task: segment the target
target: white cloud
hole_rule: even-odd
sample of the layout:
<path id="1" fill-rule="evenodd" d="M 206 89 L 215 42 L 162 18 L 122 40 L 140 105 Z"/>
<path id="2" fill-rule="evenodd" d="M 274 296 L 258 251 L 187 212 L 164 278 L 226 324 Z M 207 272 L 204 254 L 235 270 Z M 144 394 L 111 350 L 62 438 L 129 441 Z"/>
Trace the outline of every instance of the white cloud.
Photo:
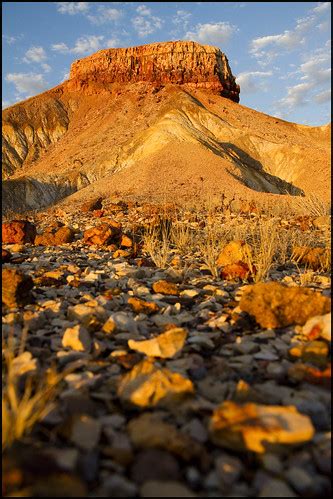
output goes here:
<path id="1" fill-rule="evenodd" d="M 88 35 L 90 36 L 83 36 L 77 39 L 75 43 L 74 47 L 70 48 L 63 42 L 58 43 L 52 45 L 52 50 L 60 53 L 65 54 L 70 53 L 79 55 L 83 54 L 87 54 L 98 51 L 102 46 L 101 41 L 105 38 L 102 36 Z"/>
<path id="2" fill-rule="evenodd" d="M 141 5 L 137 7 L 136 12 L 138 12 L 138 14 L 145 16 L 151 16 L 151 9 L 149 8 L 145 5 Z"/>
<path id="3" fill-rule="evenodd" d="M 321 31 L 324 32 L 324 31 L 328 31 L 329 30 L 331 25 L 330 20 L 331 19 L 327 20 L 315 26 Z"/>
<path id="4" fill-rule="evenodd" d="M 114 37 L 115 38 L 108 39 L 105 44 L 108 48 L 115 48 L 119 46 L 119 42 L 120 43 L 118 38 Z"/>
<path id="5" fill-rule="evenodd" d="M 46 60 L 47 60 L 47 56 L 43 47 L 39 46 L 34 46 L 27 50 L 23 59 L 24 62 L 29 63 L 40 63 Z"/>
<path id="6" fill-rule="evenodd" d="M 47 83 L 46 83 L 42 74 L 30 73 L 8 73 L 4 79 L 8 82 L 14 84 L 16 91 L 20 94 L 26 94 L 25 97 L 29 97 L 36 94 L 41 92 L 47 88 Z"/>
<path id="7" fill-rule="evenodd" d="M 86 14 L 89 9 L 89 2 L 56 2 L 57 6 L 58 6 L 57 10 L 62 14 L 67 14 L 71 15 L 80 14 Z"/>
<path id="8" fill-rule="evenodd" d="M 236 79 L 238 85 L 239 83 L 241 90 L 242 94 L 245 93 L 254 93 L 258 91 L 267 91 L 268 87 L 266 86 L 265 79 L 270 76 L 274 73 L 271 71 L 254 71 L 252 72 L 245 72 L 239 73 Z"/>
<path id="9" fill-rule="evenodd" d="M 312 9 L 307 17 L 297 19 L 293 30 L 286 30 L 282 33 L 257 38 L 252 40 L 250 46 L 250 54 L 254 56 L 260 65 L 265 66 L 271 62 L 280 52 L 284 52 L 294 50 L 298 48 L 304 44 L 313 26 L 318 22 L 318 18 L 322 13 L 327 11 L 330 6 L 330 2 L 322 2 Z M 321 29 L 325 29 L 325 23 L 316 26 Z"/>
<path id="10" fill-rule="evenodd" d="M 315 95 L 314 98 L 315 101 L 319 104 L 330 102 L 331 98 L 331 89 L 329 89 Z"/>
<path id="11" fill-rule="evenodd" d="M 327 67 L 323 67 L 330 61 L 327 57 L 320 57 L 314 56 L 306 62 L 300 65 L 299 70 L 303 75 L 300 79 L 303 80 L 310 81 L 316 86 L 330 81 L 331 75 L 331 68 Z"/>
<path id="12" fill-rule="evenodd" d="M 12 105 L 12 102 L 8 100 L 2 100 L 2 109 L 4 109 Z"/>
<path id="13" fill-rule="evenodd" d="M 63 76 L 63 78 L 62 82 L 63 82 L 69 79 L 70 75 L 70 74 L 69 72 L 65 72 Z"/>
<path id="14" fill-rule="evenodd" d="M 185 34 L 185 38 L 189 40 L 193 40 L 204 44 L 208 44 L 221 46 L 227 42 L 230 38 L 238 29 L 236 26 L 232 25 L 228 22 L 219 22 L 217 23 L 213 23 L 199 24 L 197 25 Z"/>
<path id="15" fill-rule="evenodd" d="M 18 37 L 6 35 L 2 35 L 3 40 L 9 45 L 11 45 L 17 41 L 18 39 Z"/>
<path id="16" fill-rule="evenodd" d="M 304 106 L 308 101 L 307 99 L 309 92 L 314 86 L 309 82 L 305 83 L 301 83 L 287 88 L 287 96 L 280 100 L 279 103 L 283 108 L 292 109 L 296 107 Z"/>
<path id="17" fill-rule="evenodd" d="M 42 63 L 41 66 L 46 73 L 50 72 L 52 68 L 51 67 L 50 65 L 46 63 Z"/>
<path id="18" fill-rule="evenodd" d="M 101 47 L 101 41 L 103 40 L 104 36 L 99 36 L 91 35 L 89 36 L 85 36 L 81 37 L 76 41 L 75 45 L 70 51 L 75 54 L 82 54 L 94 52 L 100 49 Z"/>
<path id="19" fill-rule="evenodd" d="M 184 10 L 177 10 L 176 15 L 174 15 L 172 19 L 172 23 L 176 26 L 177 30 L 187 30 L 189 23 L 190 19 L 192 15 L 191 13 Z"/>
<path id="20" fill-rule="evenodd" d="M 329 88 L 331 77 L 330 58 L 330 54 L 327 50 L 327 42 L 324 47 L 317 49 L 310 54 L 304 54 L 303 58 L 306 62 L 302 63 L 293 74 L 298 76 L 299 80 L 296 84 L 287 88 L 287 95 L 276 104 L 286 110 L 292 110 L 298 107 L 303 106 L 313 101 L 319 104 L 329 102 L 331 93 Z"/>
<path id="21" fill-rule="evenodd" d="M 123 11 L 113 8 L 107 8 L 101 5 L 98 9 L 98 14 L 96 15 L 87 15 L 87 19 L 91 21 L 93 24 L 100 25 L 104 24 L 108 22 L 115 22 L 119 20 L 123 15 Z"/>
<path id="22" fill-rule="evenodd" d="M 331 5 L 331 3 L 329 2 L 319 2 L 317 6 L 313 9 L 313 12 L 321 14 L 322 13 L 326 12 L 330 9 Z"/>
<path id="23" fill-rule="evenodd" d="M 149 35 L 153 33 L 158 29 L 162 28 L 162 21 L 159 17 L 151 15 L 151 10 L 144 5 L 139 5 L 136 10 L 140 15 L 136 16 L 137 17 L 132 18 L 132 24 L 139 37 L 144 37 Z"/>
<path id="24" fill-rule="evenodd" d="M 68 46 L 63 42 L 60 43 L 51 45 L 51 49 L 54 51 L 62 53 L 68 53 L 70 50 Z"/>

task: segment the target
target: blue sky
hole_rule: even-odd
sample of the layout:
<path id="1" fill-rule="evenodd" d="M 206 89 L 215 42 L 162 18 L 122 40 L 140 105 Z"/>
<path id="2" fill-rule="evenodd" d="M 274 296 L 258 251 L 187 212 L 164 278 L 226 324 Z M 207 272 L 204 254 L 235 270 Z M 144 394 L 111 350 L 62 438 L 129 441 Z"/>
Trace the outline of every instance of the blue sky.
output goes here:
<path id="1" fill-rule="evenodd" d="M 93 53 L 102 48 L 121 47 L 173 40 L 192 40 L 217 46 L 227 55 L 232 70 L 241 88 L 241 103 L 252 108 L 294 122 L 316 126 L 330 122 L 331 76 L 330 20 L 331 16 L 330 2 L 105 2 L 2 2 L 3 28 L 2 34 L 3 48 L 3 108 L 57 85 L 67 78 L 71 62 Z"/>

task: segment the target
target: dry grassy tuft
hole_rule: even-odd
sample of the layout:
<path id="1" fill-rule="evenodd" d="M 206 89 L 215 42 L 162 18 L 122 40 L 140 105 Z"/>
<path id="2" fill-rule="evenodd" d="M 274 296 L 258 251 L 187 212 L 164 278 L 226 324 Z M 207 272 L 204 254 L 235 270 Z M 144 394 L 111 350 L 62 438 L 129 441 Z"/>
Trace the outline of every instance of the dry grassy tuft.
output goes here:
<path id="1" fill-rule="evenodd" d="M 330 215 L 331 211 L 331 207 L 330 202 L 324 200 L 312 193 L 308 195 L 303 197 L 295 196 L 297 197 L 292 197 L 291 205 L 297 214 L 304 215 L 308 215 L 316 217 L 327 215 Z"/>
<path id="2" fill-rule="evenodd" d="M 44 376 L 39 376 L 38 382 L 35 375 L 26 374 L 24 378 L 20 377 L 14 367 L 14 359 L 24 351 L 25 336 L 24 334 L 20 346 L 16 348 L 13 337 L 11 335 L 7 341 L 3 340 L 3 365 L 2 382 L 3 386 L 2 395 L 2 451 L 11 447 L 14 442 L 19 440 L 31 432 L 36 423 L 40 421 L 51 411 L 54 406 L 53 402 L 59 391 L 59 383 L 71 370 L 58 374 L 52 367 L 46 371 Z"/>
<path id="3" fill-rule="evenodd" d="M 249 230 L 250 234 L 250 243 L 253 248 L 253 263 L 256 269 L 256 271 L 253 276 L 254 282 L 259 282 L 268 277 L 274 261 L 274 258 L 277 252 L 278 247 L 277 224 L 276 218 L 265 220 L 259 220 L 255 226 L 250 226 Z"/>
<path id="4" fill-rule="evenodd" d="M 150 225 L 145 231 L 143 235 L 142 239 L 144 246 L 144 250 L 149 254 L 156 266 L 163 269 L 167 267 L 170 259 L 171 253 L 170 243 L 169 236 L 169 232 L 164 224 L 161 229 L 159 226 Z"/>

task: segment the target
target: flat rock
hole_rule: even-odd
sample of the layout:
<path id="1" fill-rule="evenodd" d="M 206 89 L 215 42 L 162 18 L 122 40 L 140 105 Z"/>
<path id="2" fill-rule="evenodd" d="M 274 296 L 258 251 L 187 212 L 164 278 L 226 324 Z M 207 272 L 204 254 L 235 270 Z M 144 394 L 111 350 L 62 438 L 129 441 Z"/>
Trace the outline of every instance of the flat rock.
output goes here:
<path id="1" fill-rule="evenodd" d="M 130 372 L 124 375 L 120 382 L 118 389 L 118 395 L 124 401 L 129 402 L 140 407 L 153 407 L 159 404 L 172 404 L 193 393 L 194 389 L 192 382 L 178 373 L 174 373 L 165 368 L 158 368 L 151 360 L 145 360 L 135 365 Z"/>
<path id="2" fill-rule="evenodd" d="M 191 490 L 184 485 L 178 482 L 172 481 L 158 481 L 152 480 L 144 483 L 140 489 L 140 496 L 143 497 L 198 497 Z"/>
<path id="3" fill-rule="evenodd" d="M 134 312 L 139 313 L 143 313 L 148 315 L 159 312 L 159 306 L 154 302 L 150 302 L 134 297 L 132 297 L 128 299 L 128 303 L 134 311 Z"/>
<path id="4" fill-rule="evenodd" d="M 179 291 L 177 285 L 171 282 L 164 280 L 161 280 L 154 282 L 152 286 L 153 290 L 155 293 L 159 293 L 165 295 L 172 295 L 177 296 L 179 295 Z"/>
<path id="5" fill-rule="evenodd" d="M 180 432 L 175 426 L 160 419 L 156 414 L 149 413 L 145 413 L 133 419 L 128 424 L 129 436 L 135 447 L 140 448 L 158 448 L 166 450 L 178 456 L 187 461 L 194 457 L 199 455 L 201 446 L 196 442 L 187 434 Z"/>
<path id="6" fill-rule="evenodd" d="M 311 440 L 314 434 L 314 429 L 309 417 L 301 414 L 297 410 L 294 406 L 289 406 L 285 407 L 258 405 L 253 403 L 249 403 L 244 405 L 239 405 L 231 401 L 226 401 L 219 406 L 213 413 L 210 423 L 210 428 L 211 438 L 214 443 L 223 447 L 230 448 L 234 450 L 249 450 L 260 453 L 265 452 L 265 442 L 272 444 L 298 444 Z"/>
<path id="7" fill-rule="evenodd" d="M 99 441 L 102 427 L 100 421 L 87 415 L 80 414 L 75 418 L 71 428 L 70 438 L 71 442 L 78 446 L 81 449 L 87 451 L 91 450 L 96 447 Z"/>
<path id="8" fill-rule="evenodd" d="M 170 358 L 177 354 L 183 347 L 185 343 L 187 335 L 187 331 L 182 328 L 172 328 L 156 337 L 149 340 L 140 341 L 130 340 L 128 342 L 129 348 L 145 354 L 152 357 Z"/>
<path id="9" fill-rule="evenodd" d="M 171 453 L 161 449 L 153 448 L 147 448 L 136 454 L 136 458 L 131 468 L 130 475 L 133 480 L 140 485 L 149 480 L 156 480 L 160 481 L 169 480 L 178 480 L 181 474 L 179 465 L 177 460 Z"/>
<path id="10" fill-rule="evenodd" d="M 92 344 L 92 340 L 88 331 L 81 325 L 77 325 L 71 328 L 67 328 L 64 333 L 62 340 L 62 346 L 71 348 L 72 350 L 86 352 L 90 352 Z"/>

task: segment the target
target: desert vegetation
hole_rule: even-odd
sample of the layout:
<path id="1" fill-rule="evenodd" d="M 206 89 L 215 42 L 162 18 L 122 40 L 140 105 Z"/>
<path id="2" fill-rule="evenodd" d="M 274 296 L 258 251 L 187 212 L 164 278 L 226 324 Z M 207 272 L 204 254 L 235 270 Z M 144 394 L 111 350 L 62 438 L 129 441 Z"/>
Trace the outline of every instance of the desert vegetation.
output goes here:
<path id="1" fill-rule="evenodd" d="M 261 456 L 275 452 L 273 441 L 283 446 L 287 464 L 322 452 L 321 459 L 326 459 L 328 419 L 322 413 L 329 405 L 329 300 L 331 260 L 329 208 L 323 203 L 288 197 L 279 205 L 260 204 L 240 199 L 218 204 L 187 205 L 100 201 L 72 208 L 56 207 L 44 212 L 32 211 L 23 217 L 13 213 L 3 221 L 3 343 L 2 444 L 5 473 L 4 494 L 46 494 L 49 489 L 44 479 L 30 469 L 31 456 L 48 462 L 44 472 L 60 496 L 74 491 L 83 495 L 144 493 L 136 469 L 141 469 L 150 484 L 165 478 L 163 468 L 156 472 L 146 463 L 155 456 L 179 469 L 195 469 L 200 479 L 195 485 L 186 473 L 180 486 L 194 494 L 227 493 L 224 482 L 213 486 L 204 475 L 220 477 L 218 463 L 222 460 L 237 467 L 240 483 L 233 481 L 233 493 L 256 494 L 255 476 L 259 472 L 266 473 Z M 312 463 L 313 480 L 304 492 L 290 477 L 290 463 L 281 482 L 301 496 L 328 490 L 326 468 Z M 266 437 L 262 440 L 263 419 L 272 410 L 290 429 L 287 437 L 275 427 L 265 427 Z M 92 480 L 87 482 L 80 463 L 97 452 L 99 456 Z M 256 413 L 257 429 L 248 440 L 239 440 L 239 432 L 251 432 L 247 418 Z M 243 470 L 244 455 L 252 455 L 251 472 Z M 294 422 L 303 430 L 301 439 L 293 428 Z M 244 423 L 235 426 L 236 414 Z M 179 481 L 176 470 L 172 480 Z"/>

